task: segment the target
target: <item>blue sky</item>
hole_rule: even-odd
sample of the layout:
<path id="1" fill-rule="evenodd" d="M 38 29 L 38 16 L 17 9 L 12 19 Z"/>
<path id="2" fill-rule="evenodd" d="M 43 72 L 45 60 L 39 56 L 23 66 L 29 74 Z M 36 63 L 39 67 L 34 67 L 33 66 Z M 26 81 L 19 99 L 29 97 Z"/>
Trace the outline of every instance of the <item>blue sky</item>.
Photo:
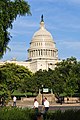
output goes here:
<path id="1" fill-rule="evenodd" d="M 30 45 L 29 44 L 32 38 L 34 33 L 39 29 L 41 16 L 43 13 L 44 18 L 45 26 L 48 31 L 52 34 L 53 38 L 53 39 L 56 43 L 56 46 L 58 50 L 58 55 L 59 59 L 64 59 L 68 58 L 72 56 L 78 58 L 76 59 L 80 60 L 80 23 L 80 0 L 25 0 L 30 4 L 32 16 L 25 16 L 19 17 L 14 21 L 12 30 L 10 30 L 12 37 L 11 41 L 9 42 L 9 46 L 11 49 L 11 51 L 7 51 L 6 53 L 0 61 L 11 60 L 12 58 L 16 58 L 19 61 L 25 61 L 27 58 L 27 49 L 28 49 Z"/>

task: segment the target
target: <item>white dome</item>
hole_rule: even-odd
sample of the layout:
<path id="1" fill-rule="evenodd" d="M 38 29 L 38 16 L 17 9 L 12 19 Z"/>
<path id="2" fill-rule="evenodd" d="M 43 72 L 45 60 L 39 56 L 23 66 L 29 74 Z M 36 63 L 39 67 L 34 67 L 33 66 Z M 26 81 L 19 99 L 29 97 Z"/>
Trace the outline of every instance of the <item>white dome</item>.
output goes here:
<path id="1" fill-rule="evenodd" d="M 40 23 L 40 29 L 37 32 L 34 33 L 30 46 L 31 49 L 36 47 L 38 47 L 38 48 L 40 47 L 41 48 L 42 47 L 42 48 L 45 47 L 45 48 L 50 48 L 51 49 L 51 46 L 52 48 L 55 48 L 55 44 L 53 40 L 52 35 L 51 35 L 52 34 L 45 29 L 45 27 L 44 27 L 44 22 L 42 22 Z M 38 44 L 39 44 L 39 45 Z M 41 44 L 41 45 L 40 45 Z M 38 46 L 37 46 L 38 45 Z"/>
<path id="2" fill-rule="evenodd" d="M 45 29 L 39 29 L 38 31 L 34 33 L 33 37 L 31 42 L 37 42 L 35 41 L 44 42 L 42 41 L 49 42 L 53 42 L 53 39 L 51 34 Z"/>
<path id="3" fill-rule="evenodd" d="M 47 36 L 51 38 L 49 39 L 52 39 L 52 35 L 49 33 L 51 32 L 49 32 L 44 28 L 45 29 L 40 29 L 36 32 L 34 34 L 33 38 L 37 36 L 45 36 L 43 37 Z"/>
<path id="4" fill-rule="evenodd" d="M 33 36 L 30 44 L 30 48 L 28 50 L 28 55 L 29 53 L 28 59 L 57 59 L 57 50 L 55 46 L 55 41 L 54 43 L 53 38 L 51 34 L 51 33 L 46 30 L 44 25 L 44 21 L 42 20 L 40 23 L 40 29 L 36 32 L 35 32 Z"/>

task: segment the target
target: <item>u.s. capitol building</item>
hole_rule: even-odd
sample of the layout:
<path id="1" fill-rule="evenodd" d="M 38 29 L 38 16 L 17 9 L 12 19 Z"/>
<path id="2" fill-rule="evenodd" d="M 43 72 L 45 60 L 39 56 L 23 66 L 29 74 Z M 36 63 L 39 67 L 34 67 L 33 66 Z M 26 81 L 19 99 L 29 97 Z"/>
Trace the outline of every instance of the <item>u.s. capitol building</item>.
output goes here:
<path id="1" fill-rule="evenodd" d="M 52 36 L 50 32 L 46 30 L 43 18 L 43 15 L 41 18 L 40 26 L 39 30 L 35 32 L 30 43 L 30 48 L 28 50 L 28 59 L 24 62 L 25 61 L 20 61 L 14 60 L 14 59 L 10 61 L 0 62 L 0 65 L 2 65 L 6 62 L 11 63 L 15 63 L 15 64 L 24 66 L 30 70 L 30 71 L 35 72 L 41 69 L 44 70 L 48 70 L 50 67 L 50 69 L 54 69 L 56 64 L 58 61 L 58 51 L 55 45 L 55 43 Z"/>

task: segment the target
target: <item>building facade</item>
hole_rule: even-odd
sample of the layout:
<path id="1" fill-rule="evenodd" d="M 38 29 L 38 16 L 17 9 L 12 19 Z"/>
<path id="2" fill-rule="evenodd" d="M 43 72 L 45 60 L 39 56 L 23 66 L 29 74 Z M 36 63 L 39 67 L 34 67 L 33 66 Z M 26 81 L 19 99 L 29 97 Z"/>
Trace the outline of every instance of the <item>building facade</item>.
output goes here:
<path id="1" fill-rule="evenodd" d="M 10 61 L 0 62 L 0 65 L 4 64 L 6 62 L 10 63 L 14 63 L 18 65 L 21 65 L 26 67 L 31 71 L 34 73 L 39 70 L 41 69 L 44 70 L 48 70 L 50 67 L 50 69 L 54 69 L 56 64 L 58 61 L 58 51 L 56 47 L 56 45 L 50 32 L 46 30 L 48 29 L 45 28 L 44 19 L 43 21 L 43 16 L 42 14 L 40 25 L 40 27 L 38 31 L 34 33 L 34 34 L 30 43 L 30 48 L 28 50 L 28 58 L 25 62 L 21 61 L 12 60 Z"/>

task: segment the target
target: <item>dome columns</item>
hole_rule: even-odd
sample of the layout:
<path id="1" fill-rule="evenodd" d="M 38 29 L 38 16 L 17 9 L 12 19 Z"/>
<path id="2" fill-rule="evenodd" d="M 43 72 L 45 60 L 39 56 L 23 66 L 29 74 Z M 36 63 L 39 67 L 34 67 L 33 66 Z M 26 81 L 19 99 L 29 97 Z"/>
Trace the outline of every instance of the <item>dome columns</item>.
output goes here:
<path id="1" fill-rule="evenodd" d="M 56 48 L 55 45 L 55 41 L 54 43 L 53 38 L 50 32 L 47 31 L 44 24 L 43 15 L 41 16 L 40 27 L 38 31 L 34 33 L 32 40 L 30 44 L 30 49 L 27 51 L 29 52 L 28 59 L 33 60 L 40 60 L 38 59 L 45 60 L 43 59 L 48 60 L 50 60 L 48 59 L 53 60 L 59 59 L 58 58 L 57 52 L 58 53 Z"/>
<path id="2" fill-rule="evenodd" d="M 45 57 L 43 58 L 48 57 L 58 57 L 56 55 L 56 51 L 47 49 L 38 49 L 36 50 L 28 51 L 29 53 L 29 58 L 32 58 L 32 56 L 34 60 L 36 57 L 40 57 L 41 55 L 42 58 Z"/>

